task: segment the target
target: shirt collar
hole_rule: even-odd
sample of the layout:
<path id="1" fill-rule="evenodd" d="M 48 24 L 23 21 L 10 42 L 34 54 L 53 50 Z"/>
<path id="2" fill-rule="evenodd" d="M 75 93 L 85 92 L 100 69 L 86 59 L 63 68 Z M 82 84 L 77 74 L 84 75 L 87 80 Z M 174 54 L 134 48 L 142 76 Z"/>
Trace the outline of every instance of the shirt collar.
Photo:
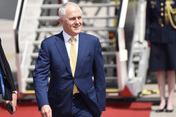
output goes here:
<path id="1" fill-rule="evenodd" d="M 69 39 L 72 37 L 63 30 L 63 34 L 64 40 L 65 42 L 69 42 Z M 76 39 L 77 42 L 79 35 L 79 34 L 73 37 Z"/>

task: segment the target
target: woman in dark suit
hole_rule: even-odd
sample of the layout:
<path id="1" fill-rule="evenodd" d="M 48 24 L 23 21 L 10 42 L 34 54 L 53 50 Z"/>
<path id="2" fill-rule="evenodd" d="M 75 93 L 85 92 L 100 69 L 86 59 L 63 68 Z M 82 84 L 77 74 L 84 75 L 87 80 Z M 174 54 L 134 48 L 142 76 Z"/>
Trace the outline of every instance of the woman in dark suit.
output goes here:
<path id="1" fill-rule="evenodd" d="M 176 30 L 175 23 L 173 18 L 169 16 L 170 14 L 168 10 L 170 10 L 167 8 L 174 8 L 176 3 L 176 0 L 168 0 L 171 1 L 165 0 L 147 0 L 146 19 L 146 32 L 145 39 L 148 40 L 148 44 L 150 49 L 151 49 L 150 56 L 150 65 L 149 70 L 157 73 L 157 80 L 158 86 L 160 93 L 160 104 L 158 110 L 155 111 L 158 112 L 163 112 L 166 108 L 166 112 L 173 112 L 174 107 L 173 103 L 174 89 L 175 85 L 175 81 L 176 75 L 175 77 L 176 63 L 176 53 L 175 55 L 176 49 Z M 169 92 L 168 96 L 168 100 L 166 102 L 165 95 L 165 71 L 167 74 L 168 92 Z"/>
<path id="2" fill-rule="evenodd" d="M 11 104 L 13 108 L 13 112 L 17 111 L 16 110 L 17 100 L 17 92 L 15 87 L 13 78 L 11 70 L 8 62 L 4 53 L 1 43 L 1 38 L 0 40 L 0 77 L 1 75 L 0 80 L 0 91 L 2 94 L 2 98 L 7 101 L 5 103 L 6 106 L 9 102 Z"/>

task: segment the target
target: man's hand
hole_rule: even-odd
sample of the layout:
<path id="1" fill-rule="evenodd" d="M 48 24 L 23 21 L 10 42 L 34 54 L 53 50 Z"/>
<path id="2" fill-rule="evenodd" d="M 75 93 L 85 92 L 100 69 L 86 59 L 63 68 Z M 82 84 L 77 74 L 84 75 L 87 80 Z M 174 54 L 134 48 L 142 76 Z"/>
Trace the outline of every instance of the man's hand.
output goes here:
<path id="1" fill-rule="evenodd" d="M 52 111 L 49 105 L 45 105 L 41 107 L 41 113 L 42 117 L 52 117 Z"/>
<path id="2" fill-rule="evenodd" d="M 13 112 L 17 111 L 16 110 L 17 100 L 17 94 L 12 94 L 12 101 L 7 100 L 5 103 L 5 107 L 9 102 L 11 104 L 13 108 Z"/>
<path id="3" fill-rule="evenodd" d="M 102 117 L 102 111 L 100 116 L 101 117 Z"/>

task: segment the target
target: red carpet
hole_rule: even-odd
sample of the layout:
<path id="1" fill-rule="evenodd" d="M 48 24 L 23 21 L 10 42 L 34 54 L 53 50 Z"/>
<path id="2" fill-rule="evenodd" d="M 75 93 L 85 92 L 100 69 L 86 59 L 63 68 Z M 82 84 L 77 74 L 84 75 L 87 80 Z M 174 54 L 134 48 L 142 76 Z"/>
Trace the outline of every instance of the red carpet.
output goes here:
<path id="1" fill-rule="evenodd" d="M 152 103 L 148 103 L 134 102 L 107 102 L 106 111 L 104 111 L 102 117 L 149 117 L 150 115 L 151 107 Z M 12 116 L 8 113 L 4 107 L 3 103 L 0 103 L 0 117 L 41 117 L 40 112 L 38 110 L 37 103 L 33 102 L 18 102 L 17 110 Z"/>
<path id="2" fill-rule="evenodd" d="M 104 111 L 102 117 L 150 117 L 150 114 L 152 103 L 148 102 L 147 103 L 145 102 L 107 102 L 106 105 L 106 111 Z"/>

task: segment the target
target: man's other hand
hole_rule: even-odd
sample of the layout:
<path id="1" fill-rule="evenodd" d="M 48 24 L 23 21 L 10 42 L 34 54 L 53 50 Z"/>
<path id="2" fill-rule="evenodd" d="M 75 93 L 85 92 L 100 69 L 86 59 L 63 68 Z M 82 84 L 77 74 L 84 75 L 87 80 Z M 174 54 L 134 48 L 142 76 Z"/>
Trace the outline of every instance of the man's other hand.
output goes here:
<path id="1" fill-rule="evenodd" d="M 42 117 L 52 117 L 52 111 L 49 105 L 45 105 L 41 107 L 41 113 Z"/>

